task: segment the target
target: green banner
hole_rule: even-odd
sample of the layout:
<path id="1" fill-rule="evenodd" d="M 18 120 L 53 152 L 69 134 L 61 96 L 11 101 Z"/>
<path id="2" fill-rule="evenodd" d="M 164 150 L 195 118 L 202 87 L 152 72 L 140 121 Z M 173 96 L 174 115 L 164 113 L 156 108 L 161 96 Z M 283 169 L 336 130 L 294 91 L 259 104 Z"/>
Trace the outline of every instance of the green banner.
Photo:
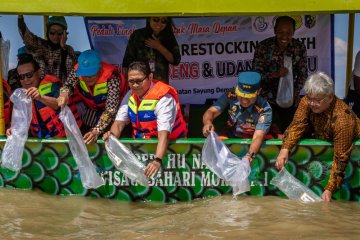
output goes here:
<path id="1" fill-rule="evenodd" d="M 67 140 L 42 140 L 30 139 L 26 143 L 22 161 L 22 170 L 18 173 L 5 169 L 0 168 L 0 186 L 9 188 L 32 189 L 39 189 L 45 192 L 56 195 L 79 195 L 106 198 L 129 201 L 149 201 L 166 202 L 187 201 L 198 198 L 231 194 L 231 187 L 204 166 L 201 161 L 201 153 L 204 139 L 191 139 L 179 140 L 170 144 L 166 155 L 163 161 L 163 168 L 154 179 L 150 180 L 150 187 L 144 187 L 137 184 L 126 177 L 120 172 L 116 170 L 107 156 L 103 142 L 87 146 L 90 157 L 97 166 L 97 170 L 106 181 L 106 185 L 94 190 L 87 190 L 82 185 L 78 169 L 70 150 Z M 333 158 L 333 146 L 326 142 L 313 140 L 303 140 L 294 150 L 286 167 L 289 172 L 320 196 L 328 180 Z M 276 187 L 270 185 L 270 181 L 277 172 L 274 166 L 276 158 L 281 146 L 281 140 L 268 140 L 261 149 L 253 162 L 250 176 L 251 188 L 249 195 L 261 196 L 270 195 L 284 196 Z M 340 190 L 334 193 L 333 197 L 338 200 L 344 200 L 359 201 L 360 170 L 359 166 L 360 160 L 360 145 L 358 140 L 352 152 L 351 159 L 347 167 L 345 178 Z M 142 140 L 122 139 L 121 141 L 145 164 L 155 152 L 157 140 Z M 250 140 L 230 139 L 225 141 L 230 150 L 240 158 L 248 151 Z M 0 148 L 4 147 L 5 139 L 1 139 Z"/>

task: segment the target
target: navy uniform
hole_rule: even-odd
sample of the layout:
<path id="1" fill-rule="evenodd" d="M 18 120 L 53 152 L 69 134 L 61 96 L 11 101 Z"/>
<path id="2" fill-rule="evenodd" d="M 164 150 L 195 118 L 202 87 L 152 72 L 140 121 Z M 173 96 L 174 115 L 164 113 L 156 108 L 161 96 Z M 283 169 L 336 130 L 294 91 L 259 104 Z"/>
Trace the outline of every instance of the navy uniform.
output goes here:
<path id="1" fill-rule="evenodd" d="M 272 110 L 269 103 L 265 99 L 260 96 L 258 96 L 255 103 L 246 108 L 242 107 L 237 97 L 250 98 L 256 97 L 256 91 L 259 90 L 261 77 L 257 72 L 242 72 L 240 74 L 238 83 L 235 89 L 229 91 L 221 96 L 213 105 L 218 111 L 223 112 L 227 110 L 229 115 L 227 134 L 230 137 L 251 138 L 256 130 L 262 130 L 268 133 L 272 122 Z"/>

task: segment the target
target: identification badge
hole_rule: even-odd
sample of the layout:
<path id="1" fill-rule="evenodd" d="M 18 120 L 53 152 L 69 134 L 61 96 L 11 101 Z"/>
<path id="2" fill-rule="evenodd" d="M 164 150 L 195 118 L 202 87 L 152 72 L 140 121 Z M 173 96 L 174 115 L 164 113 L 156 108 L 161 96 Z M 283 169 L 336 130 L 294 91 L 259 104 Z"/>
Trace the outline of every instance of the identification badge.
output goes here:
<path id="1" fill-rule="evenodd" d="M 151 72 L 155 72 L 155 66 L 156 64 L 154 59 L 152 59 L 149 61 L 149 65 Z"/>

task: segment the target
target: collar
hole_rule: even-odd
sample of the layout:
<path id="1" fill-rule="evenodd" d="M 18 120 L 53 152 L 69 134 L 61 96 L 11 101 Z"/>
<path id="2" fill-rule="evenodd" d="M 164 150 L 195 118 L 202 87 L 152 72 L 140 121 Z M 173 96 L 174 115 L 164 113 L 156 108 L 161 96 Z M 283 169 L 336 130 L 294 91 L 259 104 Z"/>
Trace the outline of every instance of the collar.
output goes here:
<path id="1" fill-rule="evenodd" d="M 325 115 L 330 117 L 333 113 L 334 111 L 335 105 L 337 101 L 337 97 L 334 95 L 333 99 L 329 106 L 323 113 Z"/>

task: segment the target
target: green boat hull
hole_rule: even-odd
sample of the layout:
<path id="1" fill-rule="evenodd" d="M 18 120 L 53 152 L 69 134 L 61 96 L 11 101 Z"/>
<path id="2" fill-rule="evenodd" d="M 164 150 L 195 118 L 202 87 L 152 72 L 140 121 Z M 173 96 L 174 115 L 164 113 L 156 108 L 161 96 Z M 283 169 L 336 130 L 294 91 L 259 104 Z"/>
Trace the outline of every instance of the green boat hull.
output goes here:
<path id="1" fill-rule="evenodd" d="M 22 170 L 17 173 L 7 169 L 0 168 L 0 186 L 8 188 L 29 189 L 38 189 L 54 195 L 78 195 L 129 201 L 146 201 L 167 202 L 188 201 L 198 198 L 203 198 L 225 194 L 231 194 L 231 187 L 201 164 L 201 151 L 205 139 L 187 139 L 179 140 L 170 144 L 166 156 L 163 161 L 163 168 L 156 178 L 150 181 L 150 187 L 144 187 L 139 185 L 127 178 L 115 168 L 107 156 L 103 141 L 87 146 L 90 157 L 96 165 L 98 171 L 106 181 L 106 185 L 92 190 L 85 189 L 82 185 L 78 169 L 69 147 L 67 139 L 50 139 L 46 140 L 30 139 L 26 143 L 22 161 Z M 333 146 L 328 142 L 313 140 L 302 140 L 293 152 L 285 168 L 320 196 L 328 180 L 333 158 Z M 251 190 L 246 194 L 256 196 L 275 195 L 284 196 L 277 188 L 269 183 L 277 172 L 274 166 L 275 160 L 281 146 L 281 140 L 267 140 L 253 162 L 250 176 Z M 351 159 L 347 167 L 345 180 L 341 187 L 333 196 L 337 200 L 360 201 L 359 187 L 360 183 L 360 141 L 357 141 L 352 152 Z M 157 140 L 144 140 L 122 139 L 120 140 L 135 153 L 141 161 L 145 162 L 155 153 Z M 230 139 L 225 141 L 232 152 L 239 156 L 243 156 L 248 150 L 250 140 Z M 0 142 L 0 149 L 4 147 L 6 139 L 2 138 Z"/>

